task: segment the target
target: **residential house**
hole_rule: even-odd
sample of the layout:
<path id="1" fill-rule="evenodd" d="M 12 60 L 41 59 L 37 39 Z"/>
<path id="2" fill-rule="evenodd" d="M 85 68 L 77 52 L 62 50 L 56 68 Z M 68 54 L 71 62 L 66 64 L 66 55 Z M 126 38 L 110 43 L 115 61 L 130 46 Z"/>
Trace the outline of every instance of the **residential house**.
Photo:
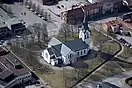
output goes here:
<path id="1" fill-rule="evenodd" d="M 99 17 L 101 13 L 103 4 L 104 3 L 100 2 L 98 3 L 94 3 L 85 5 L 81 8 L 85 11 L 83 12 L 86 13 L 87 19 L 88 21 L 91 20 L 95 19 Z"/>
<path id="2" fill-rule="evenodd" d="M 132 22 L 132 12 L 128 12 L 130 13 L 126 13 L 119 17 L 118 18 L 119 20 L 127 22 Z"/>
<path id="3" fill-rule="evenodd" d="M 65 11 L 61 13 L 61 17 L 66 23 L 71 24 L 79 24 L 83 22 L 84 18 L 84 13 L 82 9 L 83 8 L 75 8 L 77 9 L 73 9 L 66 11 Z"/>
<path id="4" fill-rule="evenodd" d="M 107 32 L 117 33 L 121 31 L 122 30 L 123 30 L 122 26 L 123 28 L 123 24 L 119 21 L 117 20 L 113 20 L 108 22 L 107 22 L 102 25 L 103 29 Z"/>
<path id="5" fill-rule="evenodd" d="M 48 44 L 48 48 L 43 51 L 42 54 L 41 54 L 44 59 L 44 60 L 53 65 L 63 64 L 66 65 L 70 64 L 75 63 L 76 60 L 77 62 L 77 58 L 80 57 L 87 55 L 90 47 L 90 35 L 89 30 L 85 22 L 81 28 L 80 27 L 79 39 L 76 39 L 71 41 L 65 42 L 63 43 L 59 41 L 59 40 L 54 37 L 50 40 Z"/>
<path id="6" fill-rule="evenodd" d="M 126 6 L 130 7 L 131 9 L 132 4 L 132 0 L 123 0 L 123 4 Z"/>

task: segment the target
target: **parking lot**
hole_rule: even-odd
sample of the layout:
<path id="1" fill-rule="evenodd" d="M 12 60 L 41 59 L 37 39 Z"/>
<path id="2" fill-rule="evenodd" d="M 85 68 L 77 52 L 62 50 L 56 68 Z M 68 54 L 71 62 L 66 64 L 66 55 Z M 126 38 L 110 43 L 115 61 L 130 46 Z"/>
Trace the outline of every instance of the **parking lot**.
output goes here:
<path id="1" fill-rule="evenodd" d="M 117 35 L 117 39 L 124 45 L 130 47 L 128 48 L 132 48 L 132 37 L 124 36 Z"/>

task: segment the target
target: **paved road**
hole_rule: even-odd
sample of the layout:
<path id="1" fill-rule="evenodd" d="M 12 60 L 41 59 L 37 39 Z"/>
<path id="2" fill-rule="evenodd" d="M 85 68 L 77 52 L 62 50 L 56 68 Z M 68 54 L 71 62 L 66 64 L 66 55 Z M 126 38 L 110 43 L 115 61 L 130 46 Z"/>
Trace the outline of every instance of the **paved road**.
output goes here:
<path id="1" fill-rule="evenodd" d="M 125 72 L 115 75 L 115 76 L 104 79 L 103 82 L 108 82 L 117 86 L 121 88 L 122 87 L 123 88 L 125 84 L 125 79 L 131 77 L 132 77 L 132 70 L 130 71 Z"/>

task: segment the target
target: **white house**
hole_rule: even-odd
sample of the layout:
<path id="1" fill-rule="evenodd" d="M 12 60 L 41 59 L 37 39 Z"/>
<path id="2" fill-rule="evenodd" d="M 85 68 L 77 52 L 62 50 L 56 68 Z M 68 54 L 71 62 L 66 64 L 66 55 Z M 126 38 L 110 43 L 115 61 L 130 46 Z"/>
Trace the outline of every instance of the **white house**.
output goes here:
<path id="1" fill-rule="evenodd" d="M 88 26 L 85 22 L 80 29 L 79 38 L 80 39 L 77 39 L 63 43 L 59 41 L 59 40 L 54 37 L 50 40 L 48 44 L 48 48 L 46 49 L 42 52 L 42 56 L 44 59 L 44 60 L 53 65 L 62 64 L 67 65 L 75 62 L 77 58 L 77 57 L 81 57 L 87 55 L 90 47 L 90 34 Z"/>

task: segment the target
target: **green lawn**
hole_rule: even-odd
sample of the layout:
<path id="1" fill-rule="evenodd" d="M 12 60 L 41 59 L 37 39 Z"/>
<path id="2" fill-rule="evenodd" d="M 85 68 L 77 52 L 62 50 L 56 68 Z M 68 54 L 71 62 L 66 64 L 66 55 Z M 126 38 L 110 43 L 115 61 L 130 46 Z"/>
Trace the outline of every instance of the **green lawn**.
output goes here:
<path id="1" fill-rule="evenodd" d="M 113 54 L 117 52 L 120 48 L 118 43 L 114 42 L 108 42 L 104 44 L 102 48 L 102 51 L 106 53 Z"/>
<path id="2" fill-rule="evenodd" d="M 124 46 L 124 50 L 123 53 L 118 56 L 119 57 L 124 58 L 124 60 L 130 57 L 132 57 L 132 49 L 128 48 L 129 47 Z"/>
<path id="3" fill-rule="evenodd" d="M 110 77 L 119 73 L 123 72 L 117 65 L 111 62 L 106 63 L 99 71 L 98 71 L 94 74 L 88 79 L 86 80 L 90 80 L 99 81 L 108 77 Z"/>

